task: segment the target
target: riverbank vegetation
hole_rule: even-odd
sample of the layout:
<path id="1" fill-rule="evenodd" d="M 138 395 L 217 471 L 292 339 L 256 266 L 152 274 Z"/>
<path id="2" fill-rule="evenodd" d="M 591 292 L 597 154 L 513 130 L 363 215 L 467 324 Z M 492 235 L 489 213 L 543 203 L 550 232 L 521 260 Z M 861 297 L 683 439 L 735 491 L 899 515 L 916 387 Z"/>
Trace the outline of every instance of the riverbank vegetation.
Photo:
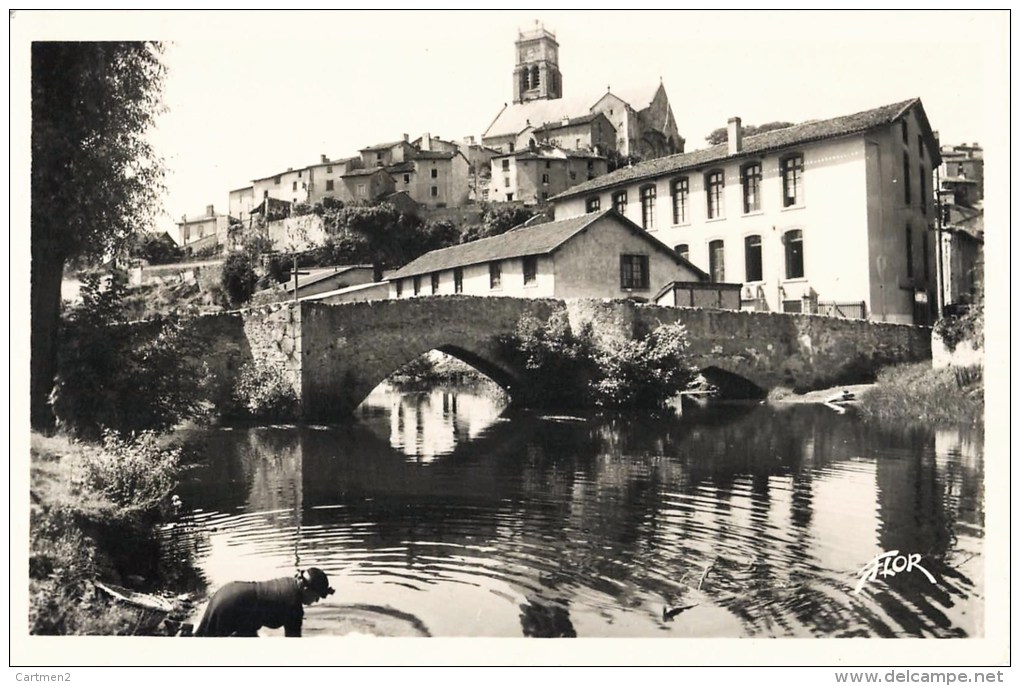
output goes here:
<path id="1" fill-rule="evenodd" d="M 164 560 L 152 531 L 158 522 L 172 515 L 170 495 L 177 482 L 180 452 L 149 432 L 130 439 L 108 432 L 100 443 L 80 443 L 63 436 L 32 435 L 30 481 L 29 632 L 37 635 L 115 635 L 139 633 L 145 623 L 137 608 L 112 602 L 97 590 L 96 580 L 150 592 L 165 591 L 183 578 L 197 578 L 189 559 Z M 192 609 L 185 599 L 167 599 L 172 608 L 166 618 L 181 621 Z"/>
<path id="2" fill-rule="evenodd" d="M 665 324 L 639 338 L 625 340 L 601 339 L 595 335 L 590 325 L 573 332 L 565 314 L 561 313 L 544 322 L 528 317 L 522 319 L 514 333 L 501 339 L 505 354 L 525 370 L 524 389 L 515 389 L 514 400 L 522 405 L 543 408 L 592 408 L 661 410 L 696 378 L 696 372 L 686 360 L 687 338 L 685 327 L 678 324 Z"/>
<path id="3" fill-rule="evenodd" d="M 879 372 L 876 383 L 862 395 L 859 407 L 863 417 L 885 420 L 942 424 L 984 424 L 984 410 L 983 373 L 980 367 L 932 369 L 930 361 L 887 367 Z"/>

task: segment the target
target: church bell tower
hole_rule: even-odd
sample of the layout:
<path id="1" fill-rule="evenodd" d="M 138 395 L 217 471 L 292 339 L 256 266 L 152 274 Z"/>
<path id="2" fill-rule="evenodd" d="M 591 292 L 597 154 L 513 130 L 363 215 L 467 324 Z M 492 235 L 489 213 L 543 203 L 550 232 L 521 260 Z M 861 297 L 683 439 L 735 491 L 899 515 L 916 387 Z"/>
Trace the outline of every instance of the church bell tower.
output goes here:
<path id="1" fill-rule="evenodd" d="M 536 21 L 535 28 L 529 31 L 519 31 L 515 47 L 516 60 L 514 69 L 513 102 L 520 103 L 540 99 L 557 99 L 562 97 L 562 85 L 560 72 L 558 66 L 558 45 L 554 33 L 545 29 L 540 23 Z"/>

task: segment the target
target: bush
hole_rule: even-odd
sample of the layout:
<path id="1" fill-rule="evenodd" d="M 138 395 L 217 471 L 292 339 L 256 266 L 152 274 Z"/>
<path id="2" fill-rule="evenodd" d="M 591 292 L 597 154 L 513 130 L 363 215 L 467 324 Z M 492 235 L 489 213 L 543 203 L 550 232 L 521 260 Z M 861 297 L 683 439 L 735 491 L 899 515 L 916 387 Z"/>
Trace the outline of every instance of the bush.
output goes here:
<path id="1" fill-rule="evenodd" d="M 159 445 L 156 432 L 146 432 L 126 438 L 108 430 L 104 433 L 101 447 L 84 451 L 81 460 L 81 484 L 84 489 L 124 510 L 144 511 L 155 507 L 168 496 L 177 484 L 176 478 L 181 449 L 174 447 L 163 447 Z"/>
<path id="2" fill-rule="evenodd" d="M 123 433 L 168 430 L 185 419 L 201 416 L 208 374 L 198 352 L 198 344 L 177 320 L 170 318 L 156 319 L 141 325 L 126 325 L 122 304 L 124 285 L 114 278 L 105 289 L 97 276 L 83 278 L 81 305 L 69 311 L 62 327 L 58 357 L 58 369 L 51 400 L 59 425 L 74 436 L 95 439 L 107 428 Z"/>
<path id="3" fill-rule="evenodd" d="M 945 424 L 974 424 L 983 422 L 984 408 L 982 378 L 977 371 L 957 371 L 951 368 L 932 369 L 930 361 L 887 367 L 879 372 L 876 384 L 861 396 L 860 411 L 867 418 L 897 421 Z"/>
<path id="4" fill-rule="evenodd" d="M 233 394 L 237 409 L 235 413 L 255 419 L 270 419 L 277 420 L 290 419 L 296 416 L 298 405 L 298 399 L 295 391 L 286 381 L 282 373 L 275 368 L 259 363 L 248 362 L 243 365 L 238 375 Z"/>
<path id="5" fill-rule="evenodd" d="M 565 313 L 558 313 L 543 323 L 531 317 L 522 318 L 514 334 L 503 338 L 501 342 L 505 353 L 525 371 L 525 388 L 515 392 L 515 400 L 523 404 L 541 407 L 590 407 L 660 409 L 694 380 L 696 374 L 684 358 L 688 344 L 684 327 L 678 324 L 663 325 L 641 339 L 613 342 L 596 342 L 589 325 L 577 333 L 572 331 Z"/>
<path id="6" fill-rule="evenodd" d="M 239 306 L 249 301 L 254 291 L 258 280 L 248 255 L 243 252 L 235 252 L 228 256 L 223 265 L 221 275 L 221 283 L 232 305 Z"/>

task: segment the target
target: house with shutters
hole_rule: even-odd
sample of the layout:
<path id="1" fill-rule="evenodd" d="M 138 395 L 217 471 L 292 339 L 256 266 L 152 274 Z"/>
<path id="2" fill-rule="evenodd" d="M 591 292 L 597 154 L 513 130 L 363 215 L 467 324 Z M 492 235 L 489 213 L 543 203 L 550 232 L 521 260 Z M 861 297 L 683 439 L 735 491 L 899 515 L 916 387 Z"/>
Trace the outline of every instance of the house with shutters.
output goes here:
<path id="1" fill-rule="evenodd" d="M 708 273 L 712 281 L 742 283 L 741 307 L 747 310 L 819 313 L 909 324 L 929 324 L 933 322 L 937 290 L 935 191 L 932 187 L 933 170 L 941 163 L 939 147 L 919 98 L 839 117 L 803 123 L 757 135 L 743 136 L 740 118 L 729 119 L 727 143 L 705 149 L 641 162 L 569 188 L 551 199 L 557 221 L 598 215 L 610 207 Z"/>
<path id="2" fill-rule="evenodd" d="M 532 298 L 593 298 L 650 300 L 662 287 L 673 282 L 704 284 L 709 276 L 629 220 L 610 210 L 532 226 L 521 226 L 503 234 L 426 253 L 389 276 L 391 299 L 454 294 Z"/>

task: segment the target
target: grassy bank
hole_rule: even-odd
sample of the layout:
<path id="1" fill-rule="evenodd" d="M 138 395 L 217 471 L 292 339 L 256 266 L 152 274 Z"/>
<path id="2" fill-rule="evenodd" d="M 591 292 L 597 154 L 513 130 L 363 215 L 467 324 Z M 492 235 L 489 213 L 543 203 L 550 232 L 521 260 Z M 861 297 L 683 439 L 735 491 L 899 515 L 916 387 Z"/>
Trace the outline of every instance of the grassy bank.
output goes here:
<path id="1" fill-rule="evenodd" d="M 979 368 L 956 369 L 950 368 L 932 369 L 930 361 L 889 367 L 879 372 L 876 384 L 863 393 L 860 403 L 861 414 L 866 417 L 886 420 L 943 424 L 982 424 L 984 420 L 984 399 L 982 374 Z"/>
<path id="2" fill-rule="evenodd" d="M 177 451 L 159 444 L 151 435 L 132 442 L 109 438 L 101 445 L 74 442 L 62 436 L 50 437 L 33 434 L 31 444 L 29 587 L 29 631 L 38 635 L 116 635 L 144 633 L 148 618 L 131 606 L 113 602 L 94 585 L 99 581 L 161 596 L 174 595 L 167 581 L 182 578 L 181 570 L 162 561 L 155 526 L 170 513 L 169 494 L 176 481 Z M 174 597 L 168 619 L 183 619 L 191 611 L 188 601 Z"/>

